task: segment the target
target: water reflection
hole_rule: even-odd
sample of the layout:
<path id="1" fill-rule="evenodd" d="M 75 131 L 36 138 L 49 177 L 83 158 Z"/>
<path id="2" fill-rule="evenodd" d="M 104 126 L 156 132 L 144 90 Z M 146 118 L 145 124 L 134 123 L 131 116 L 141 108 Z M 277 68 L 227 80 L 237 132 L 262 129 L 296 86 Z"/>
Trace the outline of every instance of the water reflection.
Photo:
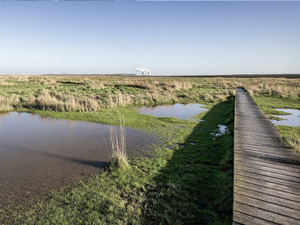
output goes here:
<path id="1" fill-rule="evenodd" d="M 41 190 L 50 189 L 61 180 L 87 173 L 107 164 L 111 152 L 109 140 L 109 135 L 110 127 L 106 125 L 86 122 L 62 120 L 48 117 L 43 117 L 28 113 L 22 113 L 12 112 L 0 116 L 0 178 L 1 184 L 5 185 L 6 189 L 0 189 L 0 196 L 12 195 L 17 193 L 21 194 L 25 191 L 24 187 L 36 190 Z M 142 154 L 142 149 L 146 148 L 147 144 L 155 141 L 153 136 L 130 128 L 126 128 L 126 143 L 129 156 Z"/>
<path id="2" fill-rule="evenodd" d="M 298 109 L 275 109 L 281 111 L 288 113 L 290 113 L 290 115 L 276 115 L 274 116 L 284 119 L 279 121 L 275 120 L 271 120 L 272 123 L 276 125 L 280 125 L 293 126 L 300 127 L 300 110 Z"/>
<path id="3" fill-rule="evenodd" d="M 180 119 L 191 119 L 196 115 L 201 113 L 207 110 L 208 109 L 203 108 L 203 105 L 199 104 L 186 104 L 176 103 L 178 104 L 170 105 L 156 106 L 148 107 L 144 107 L 140 108 L 139 112 L 142 114 L 151 115 L 159 117 L 174 117 Z"/>

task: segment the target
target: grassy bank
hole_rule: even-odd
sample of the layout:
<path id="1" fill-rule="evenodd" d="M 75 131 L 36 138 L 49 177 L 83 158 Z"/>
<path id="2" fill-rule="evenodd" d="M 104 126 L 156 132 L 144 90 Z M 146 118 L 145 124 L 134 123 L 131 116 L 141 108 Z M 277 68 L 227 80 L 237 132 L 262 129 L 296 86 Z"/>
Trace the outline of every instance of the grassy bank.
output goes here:
<path id="1" fill-rule="evenodd" d="M 211 110 L 203 115 L 204 122 L 188 121 L 183 122 L 175 119 L 163 119 L 147 116 L 156 127 L 164 127 L 163 135 L 172 135 L 168 144 L 173 144 L 173 148 L 156 148 L 155 157 L 135 159 L 130 162 L 131 166 L 125 170 L 110 167 L 104 172 L 90 179 L 87 183 L 83 183 L 70 191 L 57 193 L 36 205 L 34 209 L 14 216 L 14 222 L 21 224 L 160 224 L 185 224 L 189 223 L 200 224 L 227 224 L 231 223 L 232 197 L 232 159 L 233 103 L 232 99 L 212 106 Z M 214 138 L 211 134 L 216 131 L 218 124 L 227 124 L 232 132 Z M 175 126 L 182 125 L 185 124 L 185 129 L 172 130 Z"/>

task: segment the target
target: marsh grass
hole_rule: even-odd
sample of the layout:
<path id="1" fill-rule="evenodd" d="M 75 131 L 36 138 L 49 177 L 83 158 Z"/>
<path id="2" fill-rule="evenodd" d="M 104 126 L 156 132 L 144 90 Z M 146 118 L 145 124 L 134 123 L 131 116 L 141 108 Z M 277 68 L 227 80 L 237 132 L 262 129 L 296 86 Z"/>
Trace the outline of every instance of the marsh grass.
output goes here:
<path id="1" fill-rule="evenodd" d="M 104 109 L 110 109 L 122 106 L 139 105 L 150 105 L 180 102 L 188 102 L 205 101 L 213 103 L 224 101 L 228 95 L 235 95 L 235 91 L 237 87 L 244 87 L 254 96 L 265 96 L 289 99 L 299 99 L 300 79 L 272 78 L 227 78 L 175 77 L 120 77 L 98 76 L 0 76 L 0 92 L 1 100 L 0 111 L 13 110 L 25 108 L 32 110 L 52 110 L 62 112 L 75 111 L 81 112 L 94 111 L 98 112 Z"/>
<path id="2" fill-rule="evenodd" d="M 128 159 L 126 151 L 126 131 L 124 126 L 124 122 L 121 118 L 119 121 L 119 127 L 114 126 L 110 125 L 110 140 L 111 148 L 112 152 L 110 162 L 112 167 L 114 167 L 122 169 L 127 169 L 129 166 Z"/>

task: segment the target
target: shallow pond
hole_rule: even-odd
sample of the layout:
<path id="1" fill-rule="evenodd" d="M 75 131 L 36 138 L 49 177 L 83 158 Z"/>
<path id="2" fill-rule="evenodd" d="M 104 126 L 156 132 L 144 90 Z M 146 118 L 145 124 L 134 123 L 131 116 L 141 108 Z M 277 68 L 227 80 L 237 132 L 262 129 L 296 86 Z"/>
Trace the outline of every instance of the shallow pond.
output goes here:
<path id="1" fill-rule="evenodd" d="M 147 107 L 143 107 L 139 109 L 139 113 L 144 114 L 151 115 L 159 117 L 174 117 L 180 119 L 191 119 L 196 115 L 201 113 L 207 110 L 208 109 L 203 108 L 203 105 L 199 104 L 186 104 L 176 103 L 178 104 L 170 105 L 155 106 Z"/>
<path id="2" fill-rule="evenodd" d="M 300 110 L 298 109 L 277 109 L 275 110 L 282 111 L 288 113 L 290 113 L 290 115 L 276 115 L 274 116 L 284 119 L 279 121 L 275 120 L 271 120 L 272 123 L 276 125 L 280 125 L 293 126 L 300 127 Z"/>
<path id="3" fill-rule="evenodd" d="M 110 126 L 87 122 L 69 121 L 50 118 L 27 113 L 22 113 L 12 112 L 0 116 L 0 203 L 6 200 L 8 195 L 13 194 L 21 196 L 39 191 L 63 187 L 62 181 L 70 178 L 81 180 L 91 173 L 96 172 L 108 162 L 111 150 L 110 143 Z M 126 128 L 126 141 L 129 156 L 142 154 L 142 149 L 146 149 L 146 145 L 155 141 L 153 136 L 130 128 Z"/>

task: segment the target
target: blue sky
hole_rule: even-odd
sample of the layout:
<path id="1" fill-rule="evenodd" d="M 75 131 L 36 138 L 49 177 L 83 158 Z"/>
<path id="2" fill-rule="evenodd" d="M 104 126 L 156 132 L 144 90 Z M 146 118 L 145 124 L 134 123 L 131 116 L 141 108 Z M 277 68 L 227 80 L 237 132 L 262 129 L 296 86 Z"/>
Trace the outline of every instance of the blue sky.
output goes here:
<path id="1" fill-rule="evenodd" d="M 196 75 L 201 74 L 300 73 L 300 2 L 101 2 L 92 1 L 88 2 L 0 2 L 0 74 L 84 73 L 134 73 L 133 66 L 142 66 L 151 70 L 153 74 L 183 75 L 188 74 Z"/>

